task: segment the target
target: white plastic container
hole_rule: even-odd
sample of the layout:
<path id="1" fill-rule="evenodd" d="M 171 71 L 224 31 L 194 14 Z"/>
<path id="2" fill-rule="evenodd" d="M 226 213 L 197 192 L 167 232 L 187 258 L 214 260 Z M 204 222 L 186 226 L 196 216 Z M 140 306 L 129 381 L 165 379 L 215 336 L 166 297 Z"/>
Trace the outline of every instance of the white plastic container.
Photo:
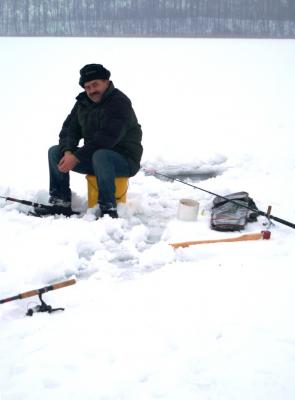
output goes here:
<path id="1" fill-rule="evenodd" d="M 199 210 L 199 204 L 196 200 L 188 199 L 181 199 L 179 202 L 177 216 L 179 220 L 186 221 L 197 221 L 198 214 Z"/>

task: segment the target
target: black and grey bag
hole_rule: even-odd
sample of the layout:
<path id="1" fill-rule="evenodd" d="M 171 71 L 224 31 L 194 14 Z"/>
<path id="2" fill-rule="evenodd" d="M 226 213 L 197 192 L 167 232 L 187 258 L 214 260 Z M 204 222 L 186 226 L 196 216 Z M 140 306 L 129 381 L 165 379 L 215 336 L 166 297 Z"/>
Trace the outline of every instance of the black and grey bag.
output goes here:
<path id="1" fill-rule="evenodd" d="M 257 207 L 252 198 L 250 198 L 248 192 L 238 192 L 222 197 L 218 196 L 214 198 L 212 210 L 211 215 L 211 228 L 215 230 L 222 231 L 236 231 L 243 230 L 247 222 L 252 222 L 257 221 L 258 212 L 257 214 L 256 212 L 243 207 L 246 206 L 253 208 L 251 209 L 258 210 Z M 232 199 L 235 203 L 231 202 Z"/>

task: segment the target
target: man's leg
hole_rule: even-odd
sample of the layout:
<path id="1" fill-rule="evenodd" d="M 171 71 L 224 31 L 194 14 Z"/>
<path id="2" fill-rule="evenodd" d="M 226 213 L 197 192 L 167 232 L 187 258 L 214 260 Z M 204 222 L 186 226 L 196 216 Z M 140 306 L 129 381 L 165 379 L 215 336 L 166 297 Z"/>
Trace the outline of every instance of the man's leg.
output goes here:
<path id="1" fill-rule="evenodd" d="M 128 162 L 123 156 L 116 152 L 112 150 L 105 149 L 101 149 L 94 152 L 92 159 L 92 164 L 93 168 L 97 181 L 99 189 L 99 201 L 100 207 L 102 212 L 112 209 L 116 209 L 115 186 L 115 177 L 130 177 L 130 170 Z"/>
<path id="2" fill-rule="evenodd" d="M 63 173 L 58 170 L 58 164 L 63 155 L 62 154 L 58 145 L 51 147 L 48 152 L 49 172 L 50 181 L 49 190 L 50 198 L 55 199 L 53 198 L 59 199 L 66 202 L 71 202 L 71 195 L 70 184 L 69 173 Z"/>
<path id="3" fill-rule="evenodd" d="M 63 155 L 60 150 L 59 146 L 57 145 L 50 148 L 48 152 L 50 183 L 49 191 L 51 202 L 55 203 L 55 200 L 60 200 L 64 202 L 71 202 L 70 178 L 69 173 L 63 173 L 58 170 L 58 164 Z M 92 167 L 91 162 L 84 162 L 78 164 L 74 169 L 74 171 L 79 173 L 86 174 L 94 174 Z"/>

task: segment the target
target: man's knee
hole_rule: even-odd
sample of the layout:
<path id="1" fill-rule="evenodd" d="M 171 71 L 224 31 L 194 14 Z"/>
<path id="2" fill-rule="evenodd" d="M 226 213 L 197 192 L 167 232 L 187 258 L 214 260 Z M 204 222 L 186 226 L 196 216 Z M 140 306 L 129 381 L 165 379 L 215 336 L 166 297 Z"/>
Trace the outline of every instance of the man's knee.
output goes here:
<path id="1" fill-rule="evenodd" d="M 50 162 L 53 162 L 58 163 L 61 157 L 61 153 L 60 148 L 58 145 L 53 145 L 55 146 L 50 147 L 48 151 L 48 158 Z"/>
<path id="2" fill-rule="evenodd" d="M 107 164 L 110 160 L 110 155 L 112 152 L 111 150 L 105 149 L 99 149 L 94 152 L 92 158 L 92 164 L 98 166 L 102 167 Z"/>

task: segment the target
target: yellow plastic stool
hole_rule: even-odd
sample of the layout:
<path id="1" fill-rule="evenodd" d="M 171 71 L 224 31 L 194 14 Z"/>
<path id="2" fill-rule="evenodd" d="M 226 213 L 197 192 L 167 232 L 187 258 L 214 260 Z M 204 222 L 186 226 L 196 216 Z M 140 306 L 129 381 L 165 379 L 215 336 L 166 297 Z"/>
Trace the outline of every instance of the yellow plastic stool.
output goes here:
<path id="1" fill-rule="evenodd" d="M 96 177 L 92 175 L 86 175 L 87 182 L 88 188 L 88 207 L 91 208 L 95 206 L 98 202 L 99 196 L 99 189 L 98 189 Z M 128 184 L 129 180 L 128 177 L 118 177 L 116 178 L 115 179 L 115 185 L 116 189 L 115 194 L 117 204 L 118 203 L 126 203 L 126 197 L 128 188 Z"/>

